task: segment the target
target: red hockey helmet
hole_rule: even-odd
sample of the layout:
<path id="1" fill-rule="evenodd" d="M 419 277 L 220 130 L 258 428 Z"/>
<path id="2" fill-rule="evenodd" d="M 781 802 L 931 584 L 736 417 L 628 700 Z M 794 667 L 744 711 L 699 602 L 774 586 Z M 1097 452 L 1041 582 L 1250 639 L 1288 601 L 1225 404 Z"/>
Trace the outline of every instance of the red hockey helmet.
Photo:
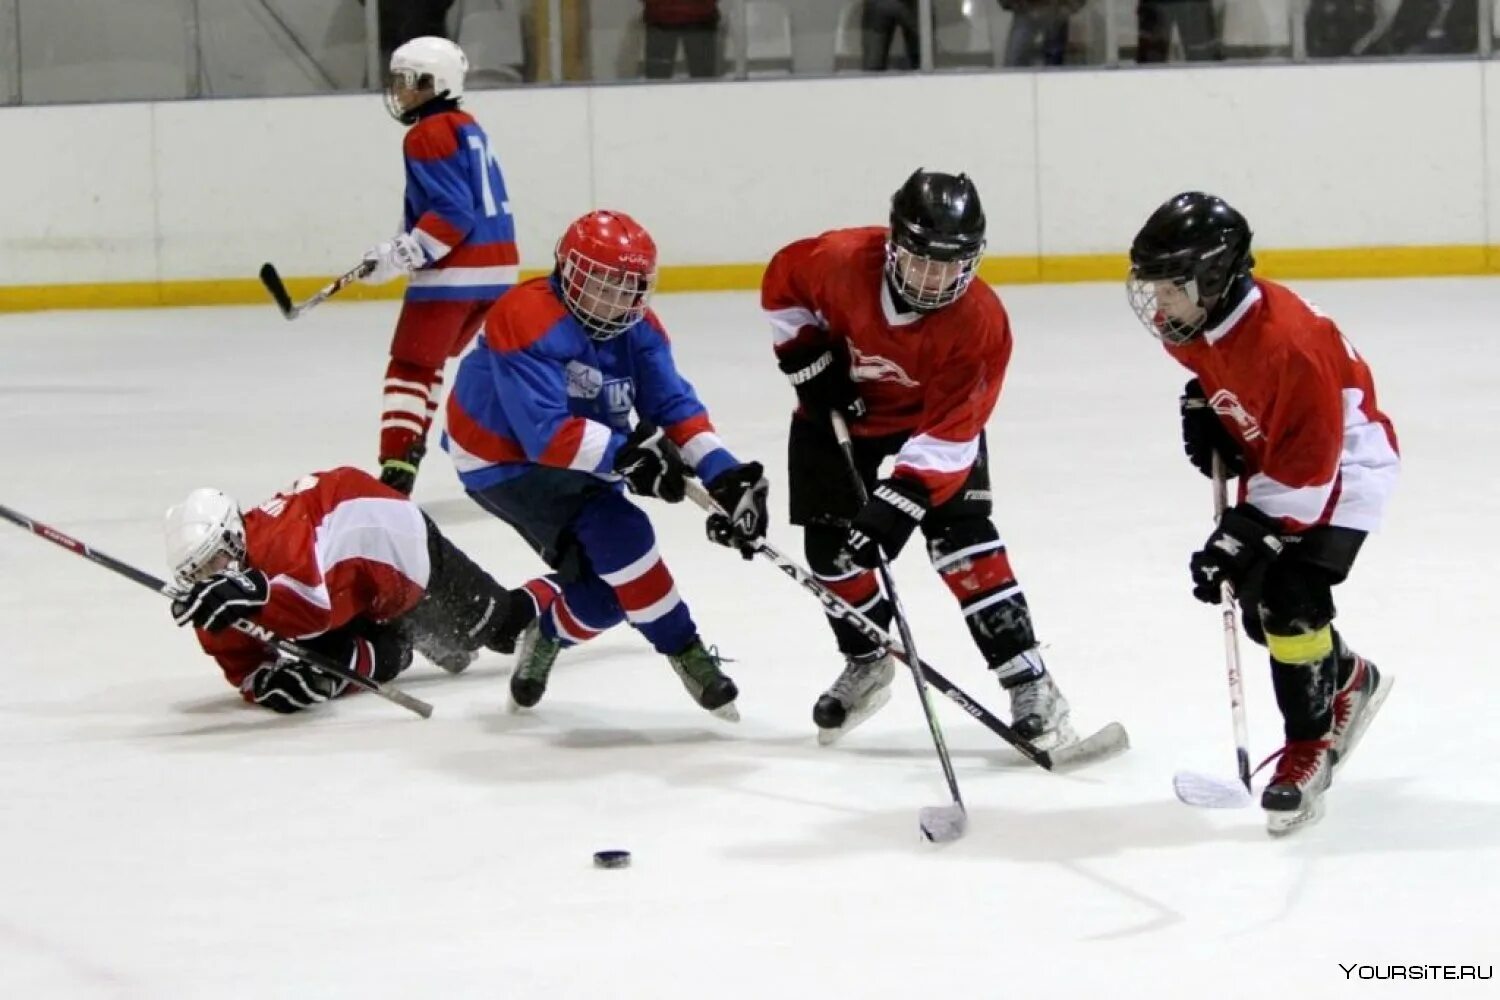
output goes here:
<path id="1" fill-rule="evenodd" d="M 631 217 L 622 213 L 602 210 L 589 213 L 574 221 L 559 240 L 555 253 L 559 281 L 565 304 L 595 340 L 606 340 L 619 334 L 642 319 L 657 279 L 657 249 L 651 235 Z"/>

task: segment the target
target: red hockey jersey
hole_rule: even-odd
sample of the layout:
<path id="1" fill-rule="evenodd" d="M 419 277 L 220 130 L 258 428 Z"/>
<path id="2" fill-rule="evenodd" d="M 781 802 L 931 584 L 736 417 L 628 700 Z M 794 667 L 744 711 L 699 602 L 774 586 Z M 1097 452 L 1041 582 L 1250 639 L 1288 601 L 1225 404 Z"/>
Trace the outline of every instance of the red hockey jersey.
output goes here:
<path id="1" fill-rule="evenodd" d="M 1184 345 L 1166 347 L 1172 356 L 1196 375 L 1220 420 L 1241 444 L 1247 461 L 1239 496 L 1293 532 L 1324 524 L 1370 531 L 1378 526 L 1399 473 L 1398 443 L 1391 420 L 1379 410 L 1371 370 L 1333 322 L 1292 291 L 1271 281 L 1258 280 L 1243 302 L 1220 323 Z"/>
<path id="2" fill-rule="evenodd" d="M 342 627 L 357 617 L 384 621 L 408 611 L 423 597 L 430 570 L 425 519 L 415 503 L 359 469 L 343 467 L 306 476 L 244 516 L 248 565 L 265 573 L 270 585 L 270 599 L 252 620 L 286 639 L 303 639 Z M 254 639 L 232 629 L 213 634 L 196 630 L 202 648 L 216 659 L 230 683 L 238 687 L 257 666 L 276 655 Z"/>
<path id="3" fill-rule="evenodd" d="M 772 258 L 762 282 L 762 306 L 769 320 L 778 354 L 795 347 L 844 342 L 850 361 L 850 374 L 867 406 L 867 416 L 851 424 L 852 435 L 873 437 L 905 432 L 911 435 L 896 456 L 895 475 L 921 481 L 927 488 L 934 506 L 945 502 L 960 488 L 977 456 L 980 435 L 998 399 L 1012 347 L 1008 318 L 995 292 L 976 279 L 957 301 L 932 313 L 907 312 L 897 307 L 884 275 L 886 231 L 882 226 L 832 231 L 787 245 Z"/>

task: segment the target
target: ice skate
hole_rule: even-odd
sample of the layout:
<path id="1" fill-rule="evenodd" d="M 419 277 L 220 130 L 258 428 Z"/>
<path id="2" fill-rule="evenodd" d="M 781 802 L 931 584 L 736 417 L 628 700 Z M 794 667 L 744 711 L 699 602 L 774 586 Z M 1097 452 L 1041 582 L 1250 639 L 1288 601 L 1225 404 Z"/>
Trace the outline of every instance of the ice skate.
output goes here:
<path id="1" fill-rule="evenodd" d="M 720 670 L 721 659 L 715 650 L 706 649 L 700 639 L 695 638 L 684 650 L 667 658 L 688 692 L 700 706 L 725 721 L 738 722 L 740 718 L 735 702 L 738 692 L 735 683 Z"/>
<path id="2" fill-rule="evenodd" d="M 510 679 L 511 711 L 517 711 L 535 706 L 544 694 L 552 666 L 561 648 L 561 642 L 542 633 L 538 622 L 534 620 L 522 633 L 516 664 Z"/>
<path id="3" fill-rule="evenodd" d="M 1275 773 L 1262 794 L 1262 806 L 1266 813 L 1268 833 L 1274 836 L 1283 836 L 1315 823 L 1322 818 L 1324 811 L 1323 794 L 1331 783 L 1334 761 L 1332 732 L 1323 738 L 1310 740 L 1291 740 L 1272 757 L 1278 761 Z"/>
<path id="4" fill-rule="evenodd" d="M 894 658 L 883 651 L 870 656 L 847 658 L 845 668 L 830 688 L 819 697 L 813 709 L 813 718 L 818 728 L 818 743 L 828 746 L 856 727 L 886 704 L 890 697 L 889 687 L 894 676 Z"/>
<path id="5" fill-rule="evenodd" d="M 1069 704 L 1049 674 L 1044 673 L 1039 677 L 1005 689 L 1010 698 L 1012 729 L 1039 749 L 1050 751 L 1076 742 L 1077 737 L 1071 725 Z"/>
<path id="6" fill-rule="evenodd" d="M 1353 752 L 1367 727 L 1381 707 L 1393 684 L 1393 678 L 1382 676 L 1374 664 L 1357 656 L 1354 669 L 1345 684 L 1336 694 L 1333 705 L 1332 751 L 1334 766 L 1342 765 Z"/>

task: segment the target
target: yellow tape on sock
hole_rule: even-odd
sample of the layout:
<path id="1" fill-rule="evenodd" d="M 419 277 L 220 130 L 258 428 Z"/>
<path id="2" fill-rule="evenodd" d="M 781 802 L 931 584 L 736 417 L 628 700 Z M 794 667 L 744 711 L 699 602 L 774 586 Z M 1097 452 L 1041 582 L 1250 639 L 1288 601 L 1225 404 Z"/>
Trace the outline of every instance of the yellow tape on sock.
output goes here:
<path id="1" fill-rule="evenodd" d="M 1325 626 L 1315 631 L 1294 636 L 1281 636 L 1268 633 L 1266 637 L 1268 649 L 1272 657 L 1281 663 L 1298 664 L 1322 662 L 1333 650 L 1333 631 L 1331 626 Z"/>

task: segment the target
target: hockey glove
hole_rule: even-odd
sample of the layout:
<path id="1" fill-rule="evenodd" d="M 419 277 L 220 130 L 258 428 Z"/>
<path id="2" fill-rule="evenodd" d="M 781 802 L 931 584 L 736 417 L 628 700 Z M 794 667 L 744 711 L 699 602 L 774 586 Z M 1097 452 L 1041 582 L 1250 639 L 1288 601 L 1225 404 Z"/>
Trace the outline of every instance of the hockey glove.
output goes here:
<path id="1" fill-rule="evenodd" d="M 276 661 L 270 661 L 257 668 L 242 682 L 241 690 L 247 699 L 270 710 L 285 714 L 301 711 L 338 696 L 349 682 L 342 679 L 325 674 L 302 662 L 288 657 L 284 657 Z"/>
<path id="2" fill-rule="evenodd" d="M 179 596 L 172 602 L 172 612 L 177 626 L 191 624 L 210 633 L 216 633 L 232 625 L 236 620 L 255 615 L 269 600 L 269 586 L 266 576 L 257 569 L 251 569 L 223 571 L 193 585 L 186 593 Z"/>
<path id="3" fill-rule="evenodd" d="M 706 533 L 710 541 L 739 550 L 745 560 L 753 559 L 756 550 L 754 544 L 766 535 L 768 524 L 767 501 L 769 486 L 759 462 L 748 462 L 721 473 L 707 488 L 723 512 L 710 514 L 706 523 Z"/>
<path id="4" fill-rule="evenodd" d="M 643 421 L 635 427 L 617 453 L 613 470 L 622 476 L 631 492 L 638 495 L 657 497 L 669 503 L 678 503 L 685 497 L 685 467 L 679 451 L 660 429 Z"/>
<path id="5" fill-rule="evenodd" d="M 1191 463 L 1206 477 L 1212 477 L 1212 457 L 1216 451 L 1223 462 L 1226 478 L 1240 477 L 1244 470 L 1244 458 L 1240 444 L 1229 432 L 1213 409 L 1205 395 L 1197 378 L 1187 382 L 1179 401 L 1182 438 L 1185 452 Z"/>
<path id="6" fill-rule="evenodd" d="M 928 492 L 922 484 L 906 479 L 892 477 L 878 483 L 872 495 L 853 520 L 846 544 L 849 560 L 853 565 L 868 569 L 877 568 L 882 553 L 887 560 L 895 559 L 928 510 L 930 503 Z"/>
<path id="7" fill-rule="evenodd" d="M 381 243 L 367 251 L 362 258 L 372 266 L 358 278 L 362 283 L 374 285 L 386 283 L 425 265 L 427 261 L 426 255 L 418 241 L 410 233 L 401 233 L 391 240 Z"/>
<path id="8" fill-rule="evenodd" d="M 829 412 L 839 412 L 851 421 L 865 416 L 866 408 L 850 375 L 842 348 L 815 346 L 789 349 L 778 357 L 778 365 L 792 384 L 801 405 L 812 414 L 820 416 Z"/>
<path id="9" fill-rule="evenodd" d="M 1227 580 L 1237 590 L 1258 567 L 1270 562 L 1282 551 L 1283 545 L 1274 522 L 1250 504 L 1241 504 L 1225 511 L 1218 525 L 1200 550 L 1191 556 L 1190 565 L 1194 597 L 1204 603 L 1217 604 L 1221 601 L 1221 584 Z"/>

